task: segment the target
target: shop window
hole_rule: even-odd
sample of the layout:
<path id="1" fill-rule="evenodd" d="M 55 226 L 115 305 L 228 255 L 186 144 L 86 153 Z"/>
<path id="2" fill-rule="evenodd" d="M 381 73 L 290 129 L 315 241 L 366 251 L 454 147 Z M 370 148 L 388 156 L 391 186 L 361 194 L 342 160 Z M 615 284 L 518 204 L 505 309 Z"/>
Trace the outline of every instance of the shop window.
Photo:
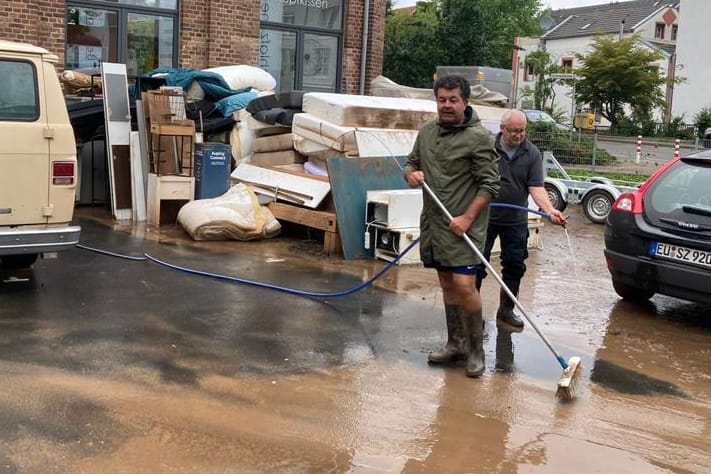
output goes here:
<path id="1" fill-rule="evenodd" d="M 99 9 L 79 7 L 68 7 L 67 13 L 66 69 L 82 69 L 99 68 L 101 62 L 117 62 L 119 58 L 118 53 L 118 14 L 114 11 Z"/>
<path id="2" fill-rule="evenodd" d="M 655 28 L 655 39 L 661 39 L 663 40 L 665 36 L 665 31 L 666 25 L 663 23 L 656 23 Z"/>
<path id="3" fill-rule="evenodd" d="M 128 35 L 127 49 L 128 54 L 126 63 L 128 76 L 139 76 L 159 67 L 170 67 L 173 63 L 173 54 L 174 20 L 170 17 L 133 13 L 129 13 L 127 25 Z"/>
<path id="4" fill-rule="evenodd" d="M 177 0 L 118 0 L 116 8 L 105 9 L 73 5 L 67 7 L 66 69 L 93 70 L 87 72 L 97 72 L 102 62 L 125 63 L 129 77 L 136 77 L 158 67 L 171 67 L 176 63 L 175 35 L 177 16 Z M 144 7 L 151 7 L 156 13 L 144 10 L 134 11 L 121 5 Z"/>
<path id="5" fill-rule="evenodd" d="M 338 42 L 337 38 L 330 36 L 311 34 L 306 34 L 304 38 L 303 75 L 303 89 L 313 91 L 334 92 L 336 87 L 338 47 Z"/>
<path id="6" fill-rule="evenodd" d="M 260 19 L 259 65 L 277 80 L 277 90 L 282 91 L 296 90 L 338 92 L 340 80 L 344 0 L 261 0 Z"/>
<path id="7" fill-rule="evenodd" d="M 342 29 L 343 0 L 261 0 L 261 21 L 332 30 L 338 30 Z"/>

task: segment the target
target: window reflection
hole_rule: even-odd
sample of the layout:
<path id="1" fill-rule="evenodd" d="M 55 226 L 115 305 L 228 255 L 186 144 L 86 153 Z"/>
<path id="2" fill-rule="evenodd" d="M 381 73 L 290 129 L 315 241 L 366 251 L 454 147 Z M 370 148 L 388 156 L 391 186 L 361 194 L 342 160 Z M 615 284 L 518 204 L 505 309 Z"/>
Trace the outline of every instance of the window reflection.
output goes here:
<path id="1" fill-rule="evenodd" d="M 80 69 L 99 68 L 101 62 L 118 62 L 118 16 L 116 11 L 79 7 L 67 7 L 67 28 L 66 65 L 67 69 Z"/>

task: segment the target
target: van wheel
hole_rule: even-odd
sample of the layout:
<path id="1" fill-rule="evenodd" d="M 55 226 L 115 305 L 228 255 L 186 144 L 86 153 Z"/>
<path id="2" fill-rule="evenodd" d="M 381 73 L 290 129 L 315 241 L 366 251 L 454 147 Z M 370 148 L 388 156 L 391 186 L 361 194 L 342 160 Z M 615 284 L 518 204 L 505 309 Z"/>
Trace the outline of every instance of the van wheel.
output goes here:
<path id="1" fill-rule="evenodd" d="M 6 255 L 0 257 L 0 268 L 5 269 L 22 269 L 27 268 L 33 265 L 38 258 L 38 254 L 22 254 L 18 255 Z"/>
<path id="2" fill-rule="evenodd" d="M 649 300 L 654 295 L 654 291 L 637 288 L 621 282 L 613 278 L 612 281 L 613 287 L 616 293 L 621 297 L 626 300 L 638 303 L 643 303 Z"/>
<path id="3" fill-rule="evenodd" d="M 583 211 L 586 217 L 592 222 L 598 224 L 604 224 L 608 216 L 614 201 L 613 197 L 609 192 L 601 190 L 594 190 L 585 195 L 582 201 Z"/>
<path id="4" fill-rule="evenodd" d="M 547 193 L 552 206 L 557 210 L 563 212 L 567 206 L 567 203 L 564 199 L 560 191 L 554 186 L 548 183 L 544 183 L 544 188 Z"/>

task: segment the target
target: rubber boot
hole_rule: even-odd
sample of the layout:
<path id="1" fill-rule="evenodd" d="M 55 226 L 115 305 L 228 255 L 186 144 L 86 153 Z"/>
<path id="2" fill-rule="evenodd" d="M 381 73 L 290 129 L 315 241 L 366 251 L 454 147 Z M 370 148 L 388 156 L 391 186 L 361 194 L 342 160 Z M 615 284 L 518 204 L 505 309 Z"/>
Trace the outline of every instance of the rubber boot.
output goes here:
<path id="1" fill-rule="evenodd" d="M 444 349 L 437 352 L 433 352 L 428 355 L 428 362 L 435 364 L 445 364 L 466 359 L 464 327 L 463 326 L 460 307 L 457 305 L 445 305 L 445 312 L 448 336 L 448 340 Z"/>
<path id="2" fill-rule="evenodd" d="M 524 322 L 514 311 L 514 303 L 502 288 L 500 291 L 500 301 L 497 313 L 497 320 L 507 324 L 516 329 L 522 329 L 524 326 Z M 504 282 L 514 295 L 514 296 L 518 295 L 520 280 L 510 281 L 504 280 Z"/>
<path id="3" fill-rule="evenodd" d="M 482 275 L 478 274 L 475 277 L 475 287 L 477 291 L 477 292 L 481 293 L 481 289 L 483 281 Z M 482 328 L 485 340 L 488 336 L 486 329 L 486 323 L 484 319 L 482 317 Z"/>
<path id="4" fill-rule="evenodd" d="M 495 370 L 502 372 L 512 372 L 514 367 L 514 358 L 511 329 L 505 324 L 498 324 L 497 327 L 496 350 L 496 355 Z"/>
<path id="5" fill-rule="evenodd" d="M 467 355 L 466 376 L 474 378 L 481 376 L 485 370 L 485 357 L 483 347 L 483 328 L 482 326 L 483 318 L 481 309 L 473 313 L 463 312 L 462 315 L 467 338 Z"/>

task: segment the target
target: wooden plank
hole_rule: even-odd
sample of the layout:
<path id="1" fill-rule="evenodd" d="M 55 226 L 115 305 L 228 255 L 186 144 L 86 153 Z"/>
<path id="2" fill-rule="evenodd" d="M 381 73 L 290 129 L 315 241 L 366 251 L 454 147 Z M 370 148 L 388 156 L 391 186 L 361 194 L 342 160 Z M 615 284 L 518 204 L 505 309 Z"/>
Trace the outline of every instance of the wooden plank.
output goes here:
<path id="1" fill-rule="evenodd" d="M 267 167 L 298 163 L 303 163 L 306 159 L 296 151 L 292 149 L 293 150 L 287 150 L 267 152 L 253 152 L 249 163 L 254 166 Z"/>
<path id="2" fill-rule="evenodd" d="M 268 207 L 277 220 L 284 220 L 290 222 L 299 224 L 333 233 L 336 233 L 338 229 L 338 223 L 336 213 L 332 212 L 312 210 L 277 202 L 270 202 Z"/>
<path id="3" fill-rule="evenodd" d="M 342 243 L 340 238 L 340 234 L 336 232 L 328 232 L 327 230 L 324 234 L 324 251 L 327 255 L 331 255 L 341 253 L 342 249 Z"/>
<path id="4" fill-rule="evenodd" d="M 407 157 L 393 157 L 343 158 L 336 157 L 328 159 L 327 163 L 332 194 L 336 210 L 340 237 L 342 242 L 343 254 L 346 260 L 373 257 L 373 249 L 365 249 L 364 244 L 366 201 L 366 191 L 373 190 L 408 189 L 401 172 Z"/>

